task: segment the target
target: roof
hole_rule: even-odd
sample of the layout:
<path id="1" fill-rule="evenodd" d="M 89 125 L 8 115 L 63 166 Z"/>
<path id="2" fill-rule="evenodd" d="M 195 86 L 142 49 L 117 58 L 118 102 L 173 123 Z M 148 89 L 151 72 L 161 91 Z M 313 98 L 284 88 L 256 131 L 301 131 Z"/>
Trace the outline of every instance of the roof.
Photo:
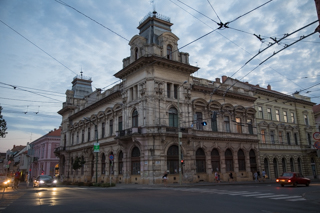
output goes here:
<path id="1" fill-rule="evenodd" d="M 320 104 L 316 105 L 314 105 L 313 108 L 313 112 L 316 113 L 320 112 Z"/>
<path id="2" fill-rule="evenodd" d="M 49 132 L 46 136 L 61 136 L 61 128 L 57 129 L 53 129 L 55 130 Z"/>

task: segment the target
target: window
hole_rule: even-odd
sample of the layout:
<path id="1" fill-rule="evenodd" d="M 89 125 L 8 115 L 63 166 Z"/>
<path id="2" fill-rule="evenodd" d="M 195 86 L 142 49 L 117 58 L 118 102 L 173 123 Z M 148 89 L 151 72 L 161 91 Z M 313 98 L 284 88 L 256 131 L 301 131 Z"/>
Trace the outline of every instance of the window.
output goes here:
<path id="1" fill-rule="evenodd" d="M 79 144 L 79 132 L 78 131 L 76 135 L 77 139 L 76 137 L 76 143 Z"/>
<path id="2" fill-rule="evenodd" d="M 241 133 L 240 134 L 242 133 L 242 129 L 241 118 L 236 118 L 236 121 L 237 133 Z"/>
<path id="3" fill-rule="evenodd" d="M 260 105 L 258 108 L 259 117 L 263 119 L 263 109 Z"/>
<path id="4" fill-rule="evenodd" d="M 196 169 L 197 173 L 205 173 L 206 171 L 206 163 L 205 154 L 203 150 L 204 149 L 199 148 L 196 152 Z"/>
<path id="5" fill-rule="evenodd" d="M 122 117 L 121 115 L 118 119 L 118 131 L 122 131 L 122 127 L 123 129 L 122 124 Z"/>
<path id="6" fill-rule="evenodd" d="M 286 163 L 285 158 L 282 158 L 282 166 L 283 172 L 286 172 Z"/>
<path id="7" fill-rule="evenodd" d="M 171 45 L 167 45 L 167 59 L 173 60 L 172 59 L 172 46 Z"/>
<path id="8" fill-rule="evenodd" d="M 293 158 L 290 158 L 290 164 L 291 172 L 294 172 L 294 163 Z"/>
<path id="9" fill-rule="evenodd" d="M 212 169 L 212 171 L 216 171 L 219 172 L 220 170 L 220 158 L 219 153 L 217 149 L 213 149 L 211 153 Z"/>
<path id="10" fill-rule="evenodd" d="M 284 122 L 288 122 L 287 112 L 285 110 L 283 113 Z"/>
<path id="11" fill-rule="evenodd" d="M 118 159 L 118 171 L 121 176 L 123 173 L 123 153 L 124 152 L 120 151 Z"/>
<path id="12" fill-rule="evenodd" d="M 172 127 L 178 127 L 178 111 L 173 107 L 172 106 L 169 110 L 169 126 Z"/>
<path id="13" fill-rule="evenodd" d="M 113 132 L 113 120 L 110 120 L 109 123 L 109 136 L 112 136 Z"/>
<path id="14" fill-rule="evenodd" d="M 305 125 L 309 125 L 308 118 L 307 114 L 306 116 L 305 114 L 304 117 Z"/>
<path id="15" fill-rule="evenodd" d="M 298 169 L 300 174 L 302 174 L 302 171 L 301 160 L 302 159 L 298 158 Z"/>
<path id="16" fill-rule="evenodd" d="M 174 85 L 174 98 L 177 99 L 178 99 L 178 90 L 179 86 L 178 85 Z"/>
<path id="17" fill-rule="evenodd" d="M 72 135 L 72 146 L 74 143 L 74 132 Z"/>
<path id="18" fill-rule="evenodd" d="M 240 149 L 238 152 L 238 159 L 239 167 L 239 171 L 246 171 L 245 158 L 245 156 L 243 150 Z"/>
<path id="19" fill-rule="evenodd" d="M 311 145 L 312 141 L 311 143 L 311 134 L 309 133 L 307 133 L 307 136 L 309 145 Z"/>
<path id="20" fill-rule="evenodd" d="M 211 116 L 211 127 L 213 132 L 217 132 L 218 131 L 217 122 L 217 112 L 214 111 L 212 115 Z"/>
<path id="21" fill-rule="evenodd" d="M 101 159 L 101 174 L 105 174 L 106 162 L 105 154 L 103 152 Z"/>
<path id="22" fill-rule="evenodd" d="M 136 46 L 135 51 L 135 60 L 139 59 L 138 58 L 138 48 Z"/>
<path id="23" fill-rule="evenodd" d="M 271 108 L 267 108 L 267 114 L 268 118 L 266 119 L 272 120 L 272 115 Z"/>
<path id="24" fill-rule="evenodd" d="M 83 163 L 81 167 L 81 175 L 85 174 L 84 173 L 84 161 L 85 163 L 84 158 L 82 155 L 81 159 L 81 163 Z"/>
<path id="25" fill-rule="evenodd" d="M 250 171 L 253 172 L 257 171 L 256 155 L 255 154 L 254 150 L 251 149 L 249 153 L 250 163 Z"/>
<path id="26" fill-rule="evenodd" d="M 73 157 L 71 157 L 71 166 L 70 164 L 71 171 L 71 175 L 73 175 Z"/>
<path id="27" fill-rule="evenodd" d="M 275 110 L 276 116 L 276 120 L 279 121 L 280 121 L 280 116 L 279 112 L 280 114 L 279 110 Z"/>
<path id="28" fill-rule="evenodd" d="M 233 171 L 233 156 L 231 151 L 229 150 L 231 149 L 227 149 L 225 152 L 225 158 L 226 168 L 226 172 Z"/>
<path id="29" fill-rule="evenodd" d="M 98 132 L 97 125 L 95 125 L 95 139 L 99 138 L 98 137 Z"/>
<path id="30" fill-rule="evenodd" d="M 230 129 L 230 124 L 229 117 L 228 116 L 224 116 L 225 131 L 227 132 L 231 132 Z"/>
<path id="31" fill-rule="evenodd" d="M 136 175 L 140 174 L 140 151 L 138 147 L 134 147 L 132 151 L 131 160 L 131 173 L 132 175 Z"/>
<path id="32" fill-rule="evenodd" d="M 81 142 L 84 143 L 84 130 L 82 130 Z"/>
<path id="33" fill-rule="evenodd" d="M 271 143 L 273 143 L 274 145 L 275 141 L 275 137 L 274 132 L 272 129 L 270 132 L 270 137 Z"/>
<path id="34" fill-rule="evenodd" d="M 170 146 L 167 152 L 167 169 L 169 172 L 169 174 L 175 174 L 179 173 L 179 152 L 178 147 L 177 145 L 173 145 L 171 146 Z"/>
<path id="35" fill-rule="evenodd" d="M 101 138 L 104 138 L 105 136 L 105 124 L 103 121 L 101 129 Z"/>
<path id="36" fill-rule="evenodd" d="M 265 130 L 261 130 L 261 137 L 262 143 L 266 143 L 265 132 Z"/>
<path id="37" fill-rule="evenodd" d="M 289 113 L 291 114 L 291 122 L 294 123 L 295 123 L 295 117 L 293 112 Z"/>
<path id="38" fill-rule="evenodd" d="M 248 130 L 249 134 L 253 134 L 253 129 L 252 120 L 250 119 L 247 120 Z"/>
<path id="39" fill-rule="evenodd" d="M 134 110 L 132 114 L 132 127 L 138 127 L 138 111 L 136 110 Z"/>
<path id="40" fill-rule="evenodd" d="M 285 133 L 287 134 L 287 141 L 288 145 L 292 145 L 291 144 L 290 132 Z"/>
<path id="41" fill-rule="evenodd" d="M 167 83 L 167 97 L 170 98 L 171 96 L 171 84 L 169 83 Z"/>
<path id="42" fill-rule="evenodd" d="M 89 126 L 88 130 L 88 134 L 87 137 L 88 135 L 87 141 L 90 141 L 90 132 L 91 130 Z"/>
<path id="43" fill-rule="evenodd" d="M 298 137 L 297 133 L 294 133 L 295 146 L 296 145 L 298 145 Z"/>
<path id="44" fill-rule="evenodd" d="M 279 143 L 283 143 L 282 133 L 283 132 L 279 131 Z"/>
<path id="45" fill-rule="evenodd" d="M 202 124 L 201 124 L 203 120 L 202 117 L 202 113 L 200 112 L 196 112 L 197 123 L 196 124 L 198 130 L 203 130 L 203 128 Z"/>

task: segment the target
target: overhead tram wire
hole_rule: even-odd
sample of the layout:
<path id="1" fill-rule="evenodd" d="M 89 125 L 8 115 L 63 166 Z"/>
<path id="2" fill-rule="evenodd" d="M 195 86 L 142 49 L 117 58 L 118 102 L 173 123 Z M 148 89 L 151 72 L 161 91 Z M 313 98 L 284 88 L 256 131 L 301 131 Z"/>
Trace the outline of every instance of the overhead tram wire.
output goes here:
<path id="1" fill-rule="evenodd" d="M 273 54 L 263 61 L 257 66 L 240 79 L 239 79 L 240 81 L 256 69 L 268 60 L 283 50 L 302 40 L 318 32 L 316 32 L 316 31 L 306 36 L 303 36 L 298 40 L 294 42 L 289 45 L 287 45 L 283 48 L 278 51 L 273 53 Z M 225 91 L 224 95 L 225 97 L 225 94 L 238 82 L 236 82 L 233 84 Z M 307 89 L 309 89 L 308 87 Z"/>
<path id="2" fill-rule="evenodd" d="M 209 0 L 207 0 L 210 5 L 212 9 L 216 15 L 220 22 L 221 24 L 222 22 L 220 18 L 214 9 L 212 5 Z"/>
<path id="3" fill-rule="evenodd" d="M 34 43 L 30 40 L 17 31 L 1 20 L 0 21 L 1 22 L 15 32 L 22 37 L 35 46 L 50 57 L 63 66 L 67 69 L 75 74 L 76 74 L 75 72 L 62 63 L 51 55 L 41 48 Z"/>
<path id="4" fill-rule="evenodd" d="M 129 40 L 119 34 L 107 27 L 97 21 L 83 13 L 75 8 L 69 5 L 61 0 L 55 0 L 56 2 L 60 4 L 68 7 L 74 10 L 84 16 L 91 20 L 97 24 L 103 27 L 113 33 L 125 40 L 129 42 L 130 42 Z"/>
<path id="5" fill-rule="evenodd" d="M 0 97 L 0 99 L 12 100 L 19 101 L 33 102 L 44 103 L 56 103 L 54 104 L 60 103 L 61 105 L 61 101 L 57 102 L 52 102 L 40 101 L 28 100 L 16 99 L 8 98 Z"/>

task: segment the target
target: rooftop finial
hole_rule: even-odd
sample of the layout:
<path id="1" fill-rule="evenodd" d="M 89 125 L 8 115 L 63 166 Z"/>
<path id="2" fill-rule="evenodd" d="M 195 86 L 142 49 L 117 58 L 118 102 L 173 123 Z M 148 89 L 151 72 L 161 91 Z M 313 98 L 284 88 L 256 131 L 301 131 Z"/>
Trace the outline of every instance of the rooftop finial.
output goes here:
<path id="1" fill-rule="evenodd" d="M 151 5 L 152 3 L 153 8 L 153 12 L 156 13 L 155 2 L 155 0 L 150 0 Z"/>
<path id="2" fill-rule="evenodd" d="M 81 75 L 81 80 L 82 78 L 83 75 L 81 74 L 83 74 L 82 69 L 82 65 L 81 67 L 81 73 L 80 71 Z"/>

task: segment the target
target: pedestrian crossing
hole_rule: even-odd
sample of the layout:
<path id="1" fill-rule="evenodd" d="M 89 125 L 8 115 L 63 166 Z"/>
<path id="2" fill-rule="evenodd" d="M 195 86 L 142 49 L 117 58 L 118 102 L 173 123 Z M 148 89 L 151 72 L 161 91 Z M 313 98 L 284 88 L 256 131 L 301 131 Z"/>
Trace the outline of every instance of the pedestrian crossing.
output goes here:
<path id="1" fill-rule="evenodd" d="M 296 201 L 305 201 L 306 199 L 301 196 L 297 195 L 278 194 L 270 193 L 257 192 L 245 191 L 237 191 L 223 190 L 211 189 L 191 188 L 171 188 L 170 190 L 178 191 L 193 192 L 215 194 L 235 196 L 239 196 L 251 198 L 264 199 L 280 200 L 291 201 L 291 202 Z"/>
<path id="2" fill-rule="evenodd" d="M 193 192 L 197 193 L 216 194 L 222 195 L 239 196 L 251 198 L 264 199 L 281 200 L 293 202 L 294 201 L 306 201 L 306 199 L 301 196 L 284 194 L 279 194 L 263 192 L 242 191 L 221 190 L 215 189 L 194 188 L 168 188 L 142 187 L 139 189 L 157 189 L 172 190 L 176 191 Z"/>

